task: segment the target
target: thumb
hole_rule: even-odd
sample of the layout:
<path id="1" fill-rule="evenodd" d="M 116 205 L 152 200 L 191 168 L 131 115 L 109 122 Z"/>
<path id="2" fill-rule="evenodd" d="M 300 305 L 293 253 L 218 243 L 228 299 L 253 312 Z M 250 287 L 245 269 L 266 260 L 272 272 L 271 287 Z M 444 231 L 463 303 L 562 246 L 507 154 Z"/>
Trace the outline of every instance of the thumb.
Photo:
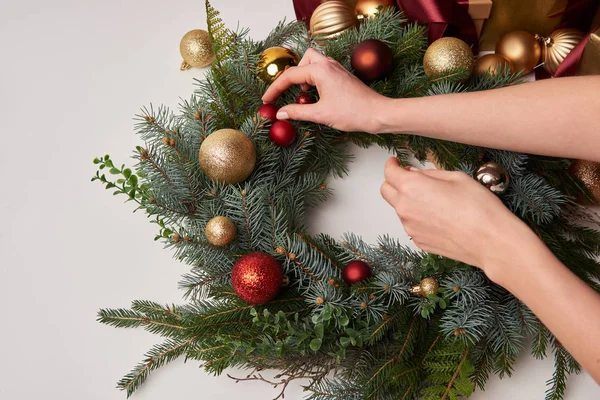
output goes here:
<path id="1" fill-rule="evenodd" d="M 314 122 L 318 122 L 316 116 L 319 108 L 318 104 L 291 104 L 281 108 L 277 113 L 276 118 L 281 120 L 285 120 L 289 119 L 296 120 Z"/>

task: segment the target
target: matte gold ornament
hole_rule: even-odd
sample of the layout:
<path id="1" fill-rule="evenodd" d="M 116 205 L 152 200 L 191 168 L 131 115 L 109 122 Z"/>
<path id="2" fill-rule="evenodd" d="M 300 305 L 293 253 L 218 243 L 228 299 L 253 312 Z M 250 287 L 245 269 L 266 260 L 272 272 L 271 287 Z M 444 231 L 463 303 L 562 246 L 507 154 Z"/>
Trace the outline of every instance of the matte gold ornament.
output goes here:
<path id="1" fill-rule="evenodd" d="M 579 199 L 579 202 L 583 204 L 600 204 L 600 163 L 586 160 L 574 160 L 570 167 L 570 172 L 584 184 L 593 197 L 592 199 Z"/>
<path id="2" fill-rule="evenodd" d="M 489 75 L 493 76 L 501 73 L 508 68 L 512 74 L 515 72 L 515 68 L 514 63 L 505 57 L 499 54 L 488 54 L 478 58 L 475 62 L 474 70 L 474 74 L 478 76 Z"/>
<path id="3" fill-rule="evenodd" d="M 498 163 L 492 162 L 486 162 L 478 168 L 475 175 L 475 179 L 495 194 L 500 195 L 504 193 L 507 190 L 509 182 L 509 175 L 505 167 Z"/>
<path id="4" fill-rule="evenodd" d="M 456 80 L 461 81 L 467 80 L 473 71 L 474 63 L 474 57 L 471 49 L 467 43 L 459 39 L 451 37 L 444 37 L 433 42 L 428 48 L 424 56 L 423 63 L 425 74 L 429 77 L 444 74 L 456 69 L 461 68 L 467 71 L 467 75 L 462 75 Z"/>
<path id="5" fill-rule="evenodd" d="M 281 47 L 272 47 L 263 51 L 259 60 L 257 67 L 258 75 L 260 79 L 269 84 L 274 81 L 286 70 L 291 67 L 295 66 L 299 63 L 299 59 L 298 55 L 289 49 Z"/>
<path id="6" fill-rule="evenodd" d="M 522 71 L 526 74 L 532 71 L 537 65 L 540 59 L 541 53 L 541 48 L 540 44 L 533 35 L 528 32 L 523 30 L 506 33 L 497 43 L 495 52 L 506 57 L 514 63 L 516 72 Z"/>
<path id="7" fill-rule="evenodd" d="M 540 40 L 542 44 L 542 56 L 541 60 L 544 68 L 550 75 L 554 75 L 559 66 L 567 56 L 581 41 L 586 36 L 583 32 L 576 29 L 568 28 L 553 31 L 548 37 L 542 37 L 535 35 L 536 39 Z"/>
<path id="8" fill-rule="evenodd" d="M 202 170 L 210 179 L 220 181 L 229 184 L 234 184 L 242 182 L 250 176 L 254 169 L 256 164 L 256 150 L 252 141 L 245 135 L 241 132 L 233 129 L 221 129 L 209 135 L 203 142 L 199 151 L 199 163 Z"/>
<path id="9" fill-rule="evenodd" d="M 378 13 L 379 6 L 384 8 L 389 7 L 393 7 L 397 4 L 395 0 L 357 0 L 355 7 L 355 12 L 359 18 L 371 17 Z"/>
<path id="10" fill-rule="evenodd" d="M 236 228 L 233 222 L 230 218 L 223 216 L 214 216 L 206 225 L 205 233 L 208 240 L 212 245 L 220 247 L 229 245 L 236 237 Z"/>
<path id="11" fill-rule="evenodd" d="M 439 285 L 437 281 L 433 278 L 428 277 L 423 279 L 420 284 L 412 287 L 409 291 L 412 294 L 418 296 L 427 297 L 430 295 L 437 295 L 439 292 Z"/>
<path id="12" fill-rule="evenodd" d="M 211 41 L 208 32 L 197 28 L 186 33 L 181 40 L 180 45 L 180 52 L 183 59 L 180 69 L 182 70 L 186 70 L 192 67 L 205 67 L 212 63 L 215 57 Z"/>
<path id="13" fill-rule="evenodd" d="M 321 41 L 325 41 L 338 35 L 345 30 L 353 28 L 358 25 L 358 20 L 353 8 L 345 2 L 340 0 L 329 0 L 319 5 L 314 11 L 310 20 L 310 32 L 312 37 L 316 37 Z"/>

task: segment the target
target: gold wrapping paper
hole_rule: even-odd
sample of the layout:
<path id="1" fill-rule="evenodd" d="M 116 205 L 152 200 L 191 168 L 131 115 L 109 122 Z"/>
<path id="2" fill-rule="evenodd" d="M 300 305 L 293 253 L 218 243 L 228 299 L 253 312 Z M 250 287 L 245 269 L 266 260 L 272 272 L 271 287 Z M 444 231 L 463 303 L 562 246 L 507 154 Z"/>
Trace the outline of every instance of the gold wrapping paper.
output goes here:
<path id="1" fill-rule="evenodd" d="M 469 8 L 468 10 L 469 14 L 473 20 L 478 36 L 480 37 L 484 23 L 490 15 L 492 8 L 492 0 L 469 0 Z"/>
<path id="2" fill-rule="evenodd" d="M 600 75 L 600 28 L 597 28 L 591 35 L 583 51 L 583 53 L 578 66 L 577 75 Z"/>

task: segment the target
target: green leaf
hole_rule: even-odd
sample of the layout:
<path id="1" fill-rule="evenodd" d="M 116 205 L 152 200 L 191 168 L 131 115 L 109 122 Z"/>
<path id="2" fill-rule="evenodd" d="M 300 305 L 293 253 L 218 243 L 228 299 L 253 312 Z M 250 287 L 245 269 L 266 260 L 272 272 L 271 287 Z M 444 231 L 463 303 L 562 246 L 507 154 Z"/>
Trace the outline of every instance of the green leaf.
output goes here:
<path id="1" fill-rule="evenodd" d="M 317 338 L 322 339 L 324 335 L 324 325 L 321 323 L 314 326 L 314 332 L 317 337 Z"/>
<path id="2" fill-rule="evenodd" d="M 441 309 L 445 309 L 447 307 L 447 303 L 446 302 L 442 297 L 439 301 L 439 305 Z"/>
<path id="3" fill-rule="evenodd" d="M 422 310 L 421 308 L 421 315 L 423 318 L 427 318 L 429 314 L 428 309 L 427 311 L 424 307 Z"/>
<path id="4" fill-rule="evenodd" d="M 320 339 L 313 339 L 310 343 L 309 347 L 310 345 L 311 350 L 316 351 L 317 351 L 321 348 L 322 344 L 322 340 Z"/>
<path id="5" fill-rule="evenodd" d="M 93 162 L 94 164 L 98 164 L 102 161 L 97 158 L 94 158 Z"/>
<path id="6" fill-rule="evenodd" d="M 112 188 L 116 187 L 112 182 L 108 182 L 106 185 L 106 188 L 107 190 Z"/>
<path id="7" fill-rule="evenodd" d="M 172 230 L 168 229 L 165 229 L 163 232 L 163 237 L 166 238 L 170 237 L 173 233 Z"/>
<path id="8" fill-rule="evenodd" d="M 101 170 L 105 168 L 106 167 L 103 163 L 103 165 L 100 165 L 99 168 Z"/>
<path id="9" fill-rule="evenodd" d="M 127 168 L 126 167 L 123 171 L 123 174 L 127 180 L 132 174 L 132 173 L 131 169 Z"/>
<path id="10" fill-rule="evenodd" d="M 133 187 L 137 187 L 138 183 L 138 177 L 134 174 L 133 174 L 129 177 L 128 181 Z"/>
<path id="11" fill-rule="evenodd" d="M 128 195 L 129 193 L 130 198 L 133 198 L 131 199 L 135 198 L 136 190 L 137 189 L 133 188 L 129 191 Z"/>
<path id="12" fill-rule="evenodd" d="M 346 347 L 350 344 L 351 340 L 349 337 L 342 337 L 341 336 L 340 341 L 341 346 Z"/>
<path id="13" fill-rule="evenodd" d="M 363 345 L 363 341 L 362 336 L 361 338 L 360 336 L 356 338 L 356 345 L 357 347 L 361 347 Z"/>
<path id="14" fill-rule="evenodd" d="M 347 326 L 349 324 L 350 320 L 348 317 L 349 316 L 343 315 L 345 316 L 341 316 L 338 321 L 339 321 L 339 324 L 343 327 Z"/>
<path id="15" fill-rule="evenodd" d="M 119 178 L 116 182 L 117 184 L 121 184 L 125 183 L 125 179 L 120 178 L 120 180 Z"/>
<path id="16" fill-rule="evenodd" d="M 253 307 L 250 311 L 250 315 L 253 316 L 257 316 L 258 314 L 257 310 L 254 308 Z"/>
<path id="17" fill-rule="evenodd" d="M 110 157 L 107 153 L 104 157 L 104 160 L 107 161 L 111 158 Z"/>
<path id="18" fill-rule="evenodd" d="M 121 171 L 113 167 L 114 168 L 111 168 L 109 172 L 114 175 L 120 174 L 121 172 Z"/>
<path id="19" fill-rule="evenodd" d="M 106 162 L 105 160 L 105 165 L 110 168 L 113 168 L 114 166 L 111 160 L 107 160 Z"/>

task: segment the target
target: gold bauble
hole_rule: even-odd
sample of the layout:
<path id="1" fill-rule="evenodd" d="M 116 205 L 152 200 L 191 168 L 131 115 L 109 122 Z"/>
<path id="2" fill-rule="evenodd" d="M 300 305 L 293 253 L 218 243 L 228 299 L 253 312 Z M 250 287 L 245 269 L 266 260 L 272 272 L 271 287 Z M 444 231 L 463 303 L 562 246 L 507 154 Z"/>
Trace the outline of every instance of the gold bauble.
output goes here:
<path id="1" fill-rule="evenodd" d="M 180 45 L 180 52 L 183 59 L 181 66 L 181 70 L 186 70 L 192 67 L 205 67 L 212 63 L 215 57 L 211 41 L 208 32 L 204 30 L 196 29 L 186 33 L 181 40 Z"/>
<path id="2" fill-rule="evenodd" d="M 359 18 L 362 17 L 371 17 L 378 13 L 379 6 L 384 8 L 389 7 L 393 7 L 397 4 L 395 0 L 358 0 L 355 6 L 355 11 Z"/>
<path id="3" fill-rule="evenodd" d="M 409 291 L 411 294 L 424 297 L 428 297 L 430 295 L 437 295 L 439 292 L 439 285 L 437 281 L 433 278 L 424 278 L 419 284 L 412 287 Z"/>
<path id="4" fill-rule="evenodd" d="M 234 184 L 242 182 L 250 176 L 254 169 L 256 164 L 256 150 L 252 141 L 245 135 L 241 132 L 233 129 L 221 129 L 209 135 L 203 142 L 199 151 L 199 163 L 202 170 L 208 178 L 229 184 Z"/>
<path id="5" fill-rule="evenodd" d="M 230 218 L 223 216 L 214 216 L 206 225 L 205 233 L 208 240 L 212 245 L 220 247 L 229 245 L 236 237 L 236 228 L 233 222 Z"/>
<path id="6" fill-rule="evenodd" d="M 503 56 L 499 54 L 488 54 L 478 58 L 475 62 L 474 70 L 474 74 L 478 76 L 489 75 L 493 76 L 501 73 L 508 68 L 512 74 L 515 72 L 515 67 L 512 61 Z"/>
<path id="7" fill-rule="evenodd" d="M 427 49 L 424 56 L 423 63 L 425 74 L 429 77 L 445 74 L 460 68 L 466 70 L 467 75 L 462 75 L 458 78 L 452 80 L 464 81 L 471 75 L 474 65 L 474 57 L 471 49 L 469 45 L 463 41 L 459 39 L 451 37 L 444 37 L 433 42 Z"/>
<path id="8" fill-rule="evenodd" d="M 325 41 L 334 37 L 346 30 L 357 26 L 358 20 L 353 8 L 342 0 L 329 0 L 319 5 L 314 11 L 310 20 L 310 32 L 312 37 L 316 38 L 320 41 Z"/>
<path id="9" fill-rule="evenodd" d="M 477 169 L 475 176 L 475 179 L 495 194 L 499 195 L 504 193 L 507 189 L 509 184 L 509 175 L 505 167 L 498 163 L 492 162 L 486 162 Z"/>
<path id="10" fill-rule="evenodd" d="M 296 66 L 299 62 L 299 58 L 297 54 L 287 48 L 279 47 L 272 47 L 263 51 L 260 57 L 257 67 L 257 72 L 260 79 L 269 84 L 279 77 L 284 71 L 291 67 Z"/>
<path id="11" fill-rule="evenodd" d="M 600 163 L 586 160 L 574 160 L 570 167 L 570 172 L 584 184 L 592 196 L 592 199 L 578 199 L 581 204 L 600 204 Z"/>
<path id="12" fill-rule="evenodd" d="M 542 44 L 542 56 L 541 60 L 544 68 L 550 75 L 554 75 L 559 66 L 567 56 L 581 41 L 586 36 L 583 32 L 576 29 L 568 28 L 553 31 L 548 37 L 543 38 L 536 35 L 537 39 L 541 40 Z"/>
<path id="13" fill-rule="evenodd" d="M 532 71 L 539 62 L 541 54 L 541 46 L 534 36 L 528 32 L 523 30 L 506 33 L 497 43 L 495 52 L 506 57 L 514 63 L 516 72 L 522 71 L 526 74 Z"/>

